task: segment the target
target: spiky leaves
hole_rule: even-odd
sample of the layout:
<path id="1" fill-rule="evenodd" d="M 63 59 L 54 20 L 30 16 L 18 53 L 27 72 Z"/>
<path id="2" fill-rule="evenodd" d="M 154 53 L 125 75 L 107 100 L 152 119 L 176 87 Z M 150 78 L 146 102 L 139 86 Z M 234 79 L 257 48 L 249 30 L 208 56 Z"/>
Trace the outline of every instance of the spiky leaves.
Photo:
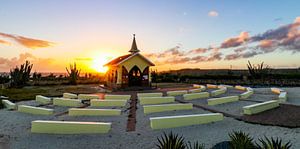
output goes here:
<path id="1" fill-rule="evenodd" d="M 185 142 L 183 136 L 179 136 L 178 134 L 173 134 L 172 132 L 167 135 L 164 131 L 163 137 L 162 135 L 161 138 L 158 138 L 158 144 L 155 145 L 160 149 L 185 149 Z"/>
<path id="2" fill-rule="evenodd" d="M 263 138 L 265 139 L 260 138 L 259 141 L 261 144 L 259 145 L 258 143 L 257 146 L 259 146 L 259 149 L 290 149 L 292 145 L 290 142 L 290 141 L 286 143 L 284 143 L 283 144 L 282 139 L 276 138 L 275 140 L 272 136 L 271 138 L 272 139 L 270 139 L 266 137 Z"/>
<path id="3" fill-rule="evenodd" d="M 11 87 L 23 87 L 28 82 L 30 78 L 30 75 L 33 65 L 32 63 L 31 65 L 29 61 L 26 61 L 24 65 L 23 63 L 20 67 L 16 66 L 14 69 L 10 70 L 11 82 Z"/>
<path id="4" fill-rule="evenodd" d="M 66 70 L 68 74 L 68 79 L 69 77 L 70 84 L 76 85 L 77 83 L 77 81 L 80 75 L 80 71 L 82 70 L 78 70 L 75 62 L 74 65 L 70 64 L 69 69 L 66 67 Z"/>
<path id="5" fill-rule="evenodd" d="M 247 134 L 241 131 L 234 131 L 234 132 L 229 134 L 230 139 L 231 139 L 229 143 L 231 149 L 254 149 L 256 148 L 254 143 L 253 142 L 253 138 L 248 135 L 250 134 Z"/>

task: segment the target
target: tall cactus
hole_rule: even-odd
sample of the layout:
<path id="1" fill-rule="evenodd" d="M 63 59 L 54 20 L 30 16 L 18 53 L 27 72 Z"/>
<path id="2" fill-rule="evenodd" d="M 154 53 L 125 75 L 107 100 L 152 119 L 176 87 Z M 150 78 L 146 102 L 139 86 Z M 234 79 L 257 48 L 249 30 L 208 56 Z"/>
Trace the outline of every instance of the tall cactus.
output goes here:
<path id="1" fill-rule="evenodd" d="M 247 68 L 248 66 L 248 71 L 250 75 L 253 79 L 262 79 L 270 73 L 270 69 L 268 65 L 264 65 L 264 62 L 263 62 L 260 64 L 254 65 L 249 62 L 251 61 L 248 61 Z"/>
<path id="2" fill-rule="evenodd" d="M 66 66 L 66 70 L 68 74 L 68 79 L 69 77 L 70 84 L 76 85 L 77 83 L 77 81 L 80 75 L 80 71 L 82 70 L 78 70 L 76 66 L 76 64 L 74 61 L 74 65 L 70 64 L 69 69 L 69 71 L 67 67 Z"/>
<path id="3" fill-rule="evenodd" d="M 30 78 L 30 75 L 33 65 L 32 63 L 31 65 L 29 61 L 26 61 L 24 65 L 23 63 L 20 67 L 16 66 L 14 69 L 10 70 L 11 82 L 11 87 L 21 87 L 25 86 L 27 82 L 28 82 Z"/>

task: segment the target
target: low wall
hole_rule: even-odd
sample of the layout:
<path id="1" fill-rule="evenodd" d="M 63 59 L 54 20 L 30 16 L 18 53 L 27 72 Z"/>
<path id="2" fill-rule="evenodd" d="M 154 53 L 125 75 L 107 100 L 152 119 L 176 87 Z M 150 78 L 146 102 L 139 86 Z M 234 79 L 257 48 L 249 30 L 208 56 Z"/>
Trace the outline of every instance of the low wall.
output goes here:
<path id="1" fill-rule="evenodd" d="M 175 102 L 175 97 L 171 96 L 166 96 L 164 97 L 141 97 L 139 100 L 141 105 L 156 104 L 171 103 Z"/>
<path id="2" fill-rule="evenodd" d="M 189 110 L 193 109 L 193 104 L 189 103 L 187 104 L 169 104 L 157 105 L 153 105 L 143 106 L 144 110 L 144 113 L 147 114 L 161 112 L 169 111 L 180 110 Z"/>
<path id="3" fill-rule="evenodd" d="M 239 100 L 239 96 L 226 96 L 228 97 L 213 98 L 206 100 L 208 101 L 208 105 L 215 105 L 222 104 L 226 103 L 235 102 Z"/>
<path id="4" fill-rule="evenodd" d="M 207 98 L 211 95 L 207 92 L 200 92 L 202 93 L 198 93 L 184 94 L 183 96 L 184 100 L 191 100 L 205 98 Z"/>

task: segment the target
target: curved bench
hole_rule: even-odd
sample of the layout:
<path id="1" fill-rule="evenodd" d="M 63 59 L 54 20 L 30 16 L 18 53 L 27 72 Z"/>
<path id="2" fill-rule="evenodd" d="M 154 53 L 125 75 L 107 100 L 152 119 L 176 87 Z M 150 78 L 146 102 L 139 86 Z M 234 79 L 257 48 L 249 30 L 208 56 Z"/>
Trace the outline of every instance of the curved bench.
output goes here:
<path id="1" fill-rule="evenodd" d="M 43 115 L 51 115 L 55 112 L 54 111 L 53 109 L 42 108 L 40 107 L 36 107 L 24 105 L 18 105 L 18 111 L 20 112 L 32 114 Z"/>
<path id="2" fill-rule="evenodd" d="M 147 114 L 161 112 L 167 111 L 182 110 L 189 110 L 193 109 L 193 105 L 192 103 L 188 103 L 186 104 L 167 104 L 157 105 L 153 105 L 143 106 L 144 110 L 144 113 Z"/>
<path id="3" fill-rule="evenodd" d="M 202 93 L 198 93 L 184 94 L 183 96 L 184 100 L 191 100 L 196 99 L 207 98 L 211 95 L 207 92 L 200 92 Z"/>
<path id="4" fill-rule="evenodd" d="M 205 91 L 206 90 L 206 86 L 202 85 L 194 84 L 193 85 L 194 88 L 198 88 L 202 91 Z"/>
<path id="5" fill-rule="evenodd" d="M 163 97 L 141 97 L 139 100 L 141 105 L 153 104 L 157 104 L 170 103 L 175 102 L 175 97 L 171 96 L 167 96 Z"/>
<path id="6" fill-rule="evenodd" d="M 163 93 L 159 92 L 157 93 L 137 93 L 137 97 L 139 98 L 144 97 L 162 97 L 163 95 Z"/>
<path id="7" fill-rule="evenodd" d="M 152 129 L 159 129 L 172 128 L 186 126 L 202 124 L 204 124 L 219 121 L 223 120 L 223 114 L 219 113 L 212 113 L 208 114 L 204 114 L 186 115 L 173 116 L 157 117 L 151 117 L 150 120 L 150 125 Z"/>
<path id="8" fill-rule="evenodd" d="M 111 128 L 111 123 L 95 122 L 84 122 L 64 121 L 49 121 L 37 120 L 31 122 L 31 132 L 34 133 L 38 133 L 57 134 L 87 134 L 104 133 L 108 133 Z"/>
<path id="9" fill-rule="evenodd" d="M 121 115 L 121 110 L 119 109 L 91 109 L 75 108 L 70 108 L 68 113 L 70 117 L 71 116 L 112 116 Z"/>
<path id="10" fill-rule="evenodd" d="M 252 94 L 253 95 L 254 92 L 252 91 L 247 91 L 239 95 L 239 99 L 241 100 L 249 98 Z"/>
<path id="11" fill-rule="evenodd" d="M 78 97 L 78 99 L 86 100 L 99 99 L 101 98 L 97 95 L 91 94 L 79 94 Z"/>
<path id="12" fill-rule="evenodd" d="M 241 85 L 237 85 L 236 84 L 235 89 L 245 91 L 247 90 L 247 87 L 239 86 Z"/>
<path id="13" fill-rule="evenodd" d="M 210 84 L 206 84 L 206 87 L 209 89 L 217 89 L 219 87 L 216 85 Z"/>
<path id="14" fill-rule="evenodd" d="M 129 100 L 131 97 L 131 95 L 119 95 L 105 94 L 104 97 L 105 100 Z"/>
<path id="15" fill-rule="evenodd" d="M 63 98 L 77 99 L 78 98 L 77 94 L 69 93 L 63 93 Z"/>
<path id="16" fill-rule="evenodd" d="M 222 95 L 220 94 L 225 94 L 227 90 L 227 88 L 222 88 L 217 90 L 211 91 L 211 94 L 210 95 L 214 97 L 215 96 Z"/>
<path id="17" fill-rule="evenodd" d="M 226 96 L 228 97 L 213 98 L 206 100 L 208 101 L 208 105 L 216 105 L 226 103 L 235 102 L 239 100 L 239 96 Z"/>
<path id="18" fill-rule="evenodd" d="M 203 91 L 199 88 L 195 89 L 190 89 L 189 88 L 188 93 L 199 93 Z"/>
<path id="19" fill-rule="evenodd" d="M 279 94 L 284 91 L 285 90 L 283 90 L 279 88 L 271 88 L 271 91 L 276 94 Z"/>
<path id="20" fill-rule="evenodd" d="M 265 111 L 276 108 L 277 107 L 279 107 L 279 102 L 275 100 L 270 100 L 272 101 L 262 102 L 264 103 L 259 103 L 247 106 L 244 106 L 243 109 L 243 113 L 247 115 L 251 115 L 263 112 L 264 111 Z"/>
<path id="21" fill-rule="evenodd" d="M 180 90 L 176 91 L 168 91 L 167 94 L 169 96 L 177 96 L 185 94 L 187 94 L 187 90 Z"/>
<path id="22" fill-rule="evenodd" d="M 81 100 L 76 99 L 60 98 L 53 98 L 53 105 L 60 106 L 64 106 L 77 107 L 82 106 L 82 104 Z"/>
<path id="23" fill-rule="evenodd" d="M 217 88 L 224 88 L 222 87 L 229 88 L 235 88 L 233 86 L 229 85 L 222 84 L 217 86 L 219 87 Z"/>
<path id="24" fill-rule="evenodd" d="M 278 97 L 279 102 L 282 103 L 287 101 L 287 92 L 280 92 L 279 96 Z"/>
<path id="25" fill-rule="evenodd" d="M 36 98 L 35 98 L 37 102 L 44 104 L 48 104 L 52 102 L 51 98 L 40 95 L 37 95 Z"/>
<path id="26" fill-rule="evenodd" d="M 17 106 L 15 105 L 17 104 L 10 102 L 12 101 L 6 100 L 2 100 L 2 103 L 4 106 L 5 107 L 9 110 L 15 110 Z"/>
<path id="27" fill-rule="evenodd" d="M 104 100 L 92 99 L 91 102 L 91 106 L 94 107 L 124 107 L 126 105 L 127 101 L 128 100 Z"/>

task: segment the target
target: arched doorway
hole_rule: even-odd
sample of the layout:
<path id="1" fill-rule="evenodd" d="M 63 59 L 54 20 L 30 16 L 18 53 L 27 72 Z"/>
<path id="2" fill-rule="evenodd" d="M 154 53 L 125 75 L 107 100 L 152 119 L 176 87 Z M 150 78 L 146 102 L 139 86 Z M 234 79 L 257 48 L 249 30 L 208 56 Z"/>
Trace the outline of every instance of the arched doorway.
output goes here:
<path id="1" fill-rule="evenodd" d="M 128 75 L 129 79 L 128 82 L 129 80 L 129 86 L 142 86 L 142 74 L 140 69 L 136 66 L 134 66 L 130 71 Z"/>

